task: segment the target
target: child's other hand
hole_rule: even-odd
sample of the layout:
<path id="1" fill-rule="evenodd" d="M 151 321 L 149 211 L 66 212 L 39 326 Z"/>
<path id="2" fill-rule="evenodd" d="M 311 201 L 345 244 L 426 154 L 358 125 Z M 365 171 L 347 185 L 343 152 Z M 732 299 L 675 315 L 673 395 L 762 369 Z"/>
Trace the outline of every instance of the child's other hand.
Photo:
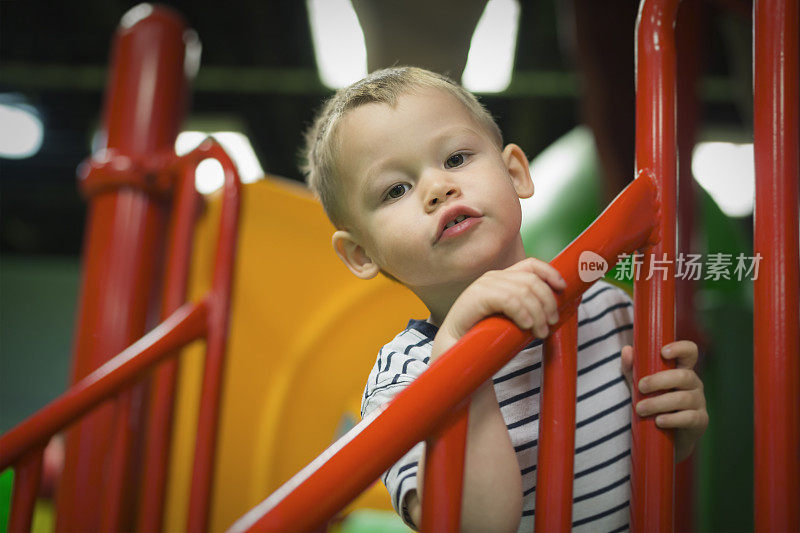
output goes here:
<path id="1" fill-rule="evenodd" d="M 507 317 L 523 330 L 531 330 L 539 339 L 549 335 L 549 327 L 558 321 L 557 303 L 553 291 L 566 289 L 566 283 L 559 272 L 549 264 L 534 258 L 527 258 L 504 270 L 487 272 L 470 285 L 455 301 L 439 330 L 445 336 L 437 335 L 438 349 L 433 353 L 439 353 L 460 338 L 479 321 L 493 314 L 500 313 Z"/>
<path id="2" fill-rule="evenodd" d="M 675 429 L 676 461 L 681 461 L 690 455 L 696 443 L 705 431 L 709 420 L 703 390 L 702 382 L 693 369 L 698 359 L 698 349 L 696 343 L 682 339 L 666 345 L 662 349 L 662 358 L 677 360 L 676 368 L 661 371 L 639 379 L 639 390 L 643 395 L 661 391 L 669 391 L 639 401 L 635 406 L 637 414 L 642 417 L 656 415 L 655 422 L 658 427 Z M 631 346 L 624 346 L 621 354 L 623 374 L 632 388 L 633 350 Z"/>

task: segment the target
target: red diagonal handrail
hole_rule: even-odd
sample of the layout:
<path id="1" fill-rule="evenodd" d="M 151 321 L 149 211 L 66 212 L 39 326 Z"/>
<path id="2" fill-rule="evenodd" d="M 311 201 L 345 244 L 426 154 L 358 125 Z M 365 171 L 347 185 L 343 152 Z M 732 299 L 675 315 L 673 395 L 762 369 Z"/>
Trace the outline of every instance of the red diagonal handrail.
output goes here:
<path id="1" fill-rule="evenodd" d="M 208 308 L 206 301 L 195 304 L 185 304 L 159 325 L 139 340 L 71 387 L 63 394 L 0 437 L 0 471 L 17 462 L 27 450 L 35 446 L 46 444 L 48 439 L 104 401 L 112 397 L 122 389 L 132 384 L 169 353 L 202 336 L 206 327 Z"/>
<path id="2" fill-rule="evenodd" d="M 530 332 L 521 330 L 503 317 L 489 317 L 478 324 L 372 419 L 366 419 L 316 460 L 234 524 L 231 531 L 312 531 L 323 524 L 367 487 L 416 443 L 441 430 L 455 412 L 466 404 L 471 393 L 497 371 L 532 339 Z M 659 216 L 656 188 L 651 174 L 644 173 L 627 187 L 597 219 L 551 263 L 564 277 L 568 287 L 556 296 L 562 312 L 594 282 L 583 281 L 578 274 L 578 260 L 582 251 L 591 250 L 613 265 L 620 255 L 653 244 Z"/>

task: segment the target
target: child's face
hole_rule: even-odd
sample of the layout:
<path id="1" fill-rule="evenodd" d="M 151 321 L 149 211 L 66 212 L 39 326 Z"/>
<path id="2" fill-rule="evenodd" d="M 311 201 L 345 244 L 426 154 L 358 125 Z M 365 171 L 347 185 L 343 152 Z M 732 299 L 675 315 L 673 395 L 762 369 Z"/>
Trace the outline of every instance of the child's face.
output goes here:
<path id="1" fill-rule="evenodd" d="M 444 91 L 427 88 L 400 97 L 395 107 L 384 104 L 368 104 L 347 112 L 339 125 L 338 175 L 342 176 L 347 228 L 334 234 L 334 246 L 349 268 L 359 277 L 370 278 L 382 269 L 413 290 L 470 282 L 488 270 L 506 267 L 521 259 L 521 240 L 519 236 L 521 213 L 519 198 L 531 196 L 533 188 L 525 155 L 516 145 L 509 145 L 501 152 L 457 98 Z M 459 222 L 451 228 L 446 228 L 454 219 Z"/>

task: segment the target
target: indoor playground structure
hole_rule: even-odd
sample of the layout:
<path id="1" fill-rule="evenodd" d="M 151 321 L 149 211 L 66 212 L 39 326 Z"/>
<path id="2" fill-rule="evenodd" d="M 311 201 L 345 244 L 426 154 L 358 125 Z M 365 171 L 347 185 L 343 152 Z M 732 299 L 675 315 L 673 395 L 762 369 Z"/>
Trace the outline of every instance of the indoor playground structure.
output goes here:
<path id="1" fill-rule="evenodd" d="M 242 185 L 235 163 L 212 137 L 181 157 L 173 149 L 187 108 L 196 35 L 176 12 L 156 5 L 143 16 L 123 22 L 115 35 L 103 113 L 104 146 L 81 165 L 78 183 L 88 207 L 71 385 L 65 393 L 0 437 L 0 523 L 13 533 L 32 530 L 47 446 L 53 437 L 63 434 L 65 457 L 54 506 L 57 531 L 405 531 L 398 518 L 370 518 L 370 511 L 392 510 L 379 476 L 419 441 L 427 441 L 421 532 L 458 532 L 469 395 L 534 339 L 502 316 L 484 319 L 389 404 L 361 421 L 359 410 L 364 381 L 378 347 L 426 309 L 403 287 L 384 278 L 364 282 L 351 275 L 330 249 L 332 226 L 306 188 L 277 176 Z M 752 485 L 739 499 L 752 507 L 753 527 L 759 531 L 800 531 L 800 371 L 798 185 L 800 181 L 798 3 L 794 0 L 755 0 L 753 9 L 755 202 L 753 247 L 732 229 L 707 197 L 693 189 L 688 156 L 695 139 L 677 77 L 687 47 L 676 39 L 680 0 L 642 0 L 636 31 L 636 178 L 601 212 L 585 131 L 574 130 L 557 143 L 574 153 L 578 168 L 562 178 L 570 194 L 536 220 L 522 221 L 526 252 L 549 259 L 569 285 L 558 297 L 560 321 L 544 344 L 537 486 L 535 526 L 538 531 L 568 531 L 572 524 L 578 302 L 592 283 L 579 274 L 580 255 L 589 250 L 611 270 L 622 255 L 640 254 L 642 271 L 634 283 L 634 380 L 667 368 L 659 348 L 679 337 L 717 345 L 713 360 L 706 360 L 707 390 L 732 403 L 708 404 L 712 420 L 750 401 L 732 385 L 744 375 L 752 386 L 752 465 Z M 698 504 L 727 496 L 725 487 L 714 486 L 715 468 L 730 468 L 723 429 L 711 429 L 692 458 L 675 465 L 671 431 L 658 429 L 653 420 L 632 416 L 630 529 L 639 532 L 694 531 Z M 742 286 L 722 283 L 711 290 L 675 276 L 676 254 L 689 250 L 697 227 L 703 227 L 706 248 L 761 257 L 751 300 Z M 725 325 L 693 316 L 692 296 L 699 290 L 719 291 L 732 306 L 716 308 Z M 217 160 L 225 175 L 223 189 L 206 198 L 195 190 L 195 170 L 206 159 Z M 752 326 L 753 362 L 726 360 L 725 343 Z M 563 230 L 550 241 L 541 237 L 544 224 Z M 655 275 L 654 257 L 665 265 L 667 275 Z"/>

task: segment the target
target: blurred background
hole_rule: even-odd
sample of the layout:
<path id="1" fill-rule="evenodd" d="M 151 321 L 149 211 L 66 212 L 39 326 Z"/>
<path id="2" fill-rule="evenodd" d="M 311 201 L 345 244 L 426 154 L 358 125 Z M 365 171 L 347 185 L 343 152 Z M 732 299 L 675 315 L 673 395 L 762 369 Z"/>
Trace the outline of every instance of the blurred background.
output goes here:
<path id="1" fill-rule="evenodd" d="M 532 225 L 525 245 L 529 252 L 550 259 L 634 176 L 634 26 L 638 3 L 633 0 L 418 2 L 347 0 L 273 1 L 245 0 L 224 3 L 176 1 L 163 3 L 182 13 L 203 44 L 188 115 L 175 149 L 183 154 L 211 133 L 232 153 L 245 182 L 276 175 L 302 182 L 298 167 L 302 134 L 326 95 L 377 68 L 397 64 L 415 64 L 444 72 L 474 91 L 495 117 L 507 141 L 518 143 L 531 159 L 538 203 L 525 207 L 527 219 L 556 223 L 565 230 L 559 235 Z M 0 5 L 0 432 L 6 431 L 65 390 L 68 384 L 86 205 L 76 186 L 76 167 L 103 143 L 98 134 L 112 36 L 123 15 L 137 17 L 136 3 L 116 0 L 86 0 L 79 3 L 1 0 Z M 688 0 L 681 9 L 690 10 L 696 50 L 679 60 L 679 70 L 701 66 L 696 88 L 700 105 L 697 143 L 689 157 L 697 186 L 701 251 L 751 251 L 753 185 L 750 2 L 729 0 L 702 3 Z M 702 286 L 695 307 L 706 312 L 702 326 L 709 353 L 737 350 L 742 365 L 709 375 L 706 393 L 722 405 L 749 396 L 749 299 L 746 285 L 722 283 Z M 750 530 L 751 469 L 739 462 L 727 496 L 705 495 L 704 525 L 719 530 Z M 703 442 L 728 441 L 732 434 L 746 440 L 752 433 L 752 414 L 744 403 L 735 417 L 719 418 Z M 734 444 L 724 457 L 709 452 L 704 483 L 725 486 L 724 472 L 732 461 L 749 461 L 751 448 L 743 442 Z M 198 190 L 209 195 L 221 185 L 213 171 L 196 177 Z M 734 324 L 743 336 L 732 338 L 727 332 Z"/>

